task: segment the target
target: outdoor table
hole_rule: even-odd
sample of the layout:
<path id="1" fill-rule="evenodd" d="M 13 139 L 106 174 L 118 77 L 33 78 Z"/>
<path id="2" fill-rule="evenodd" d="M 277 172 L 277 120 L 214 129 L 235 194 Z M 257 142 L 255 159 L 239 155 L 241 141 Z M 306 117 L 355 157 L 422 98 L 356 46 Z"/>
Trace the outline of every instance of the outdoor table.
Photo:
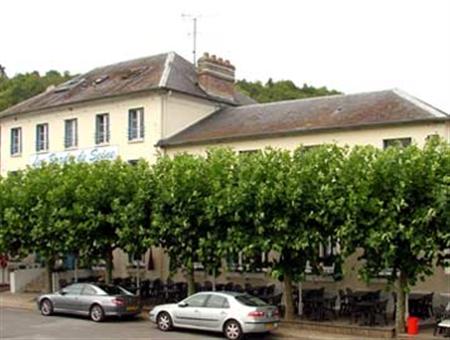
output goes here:
<path id="1" fill-rule="evenodd" d="M 441 321 L 437 324 L 436 329 L 434 333 L 434 335 L 444 333 L 444 336 L 446 336 L 450 335 L 450 319 L 446 319 Z"/>
<path id="2" fill-rule="evenodd" d="M 385 303 L 385 300 L 378 300 L 374 301 L 364 301 L 356 302 L 354 306 L 355 308 L 355 314 L 359 314 L 363 316 L 365 319 L 361 325 L 366 325 L 371 326 L 375 325 L 375 320 L 377 311 L 380 304 Z"/>
<path id="3" fill-rule="evenodd" d="M 427 300 L 432 293 L 413 293 L 409 294 L 408 299 L 409 313 L 412 315 L 420 317 L 427 317 L 431 316 L 432 313 L 427 309 L 429 309 L 429 305 L 427 304 Z"/>
<path id="4" fill-rule="evenodd" d="M 330 305 L 330 304 L 335 298 L 336 297 L 326 296 L 322 297 L 316 296 L 307 298 L 304 299 L 304 303 L 306 306 L 307 304 L 311 311 L 311 320 L 318 321 L 323 321 L 325 318 L 326 307 Z"/>
<path id="5" fill-rule="evenodd" d="M 359 302 L 363 301 L 365 297 L 371 293 L 373 293 L 373 291 L 355 291 L 349 294 L 348 295 L 353 297 L 357 302 Z"/>

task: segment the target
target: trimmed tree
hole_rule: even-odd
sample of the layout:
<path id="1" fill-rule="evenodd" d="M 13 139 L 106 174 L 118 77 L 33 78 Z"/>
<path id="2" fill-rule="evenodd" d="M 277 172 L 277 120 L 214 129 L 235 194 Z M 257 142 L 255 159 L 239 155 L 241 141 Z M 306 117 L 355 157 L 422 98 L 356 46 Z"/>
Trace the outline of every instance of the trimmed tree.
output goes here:
<path id="1" fill-rule="evenodd" d="M 397 302 L 396 315 L 396 331 L 400 333 L 405 331 L 405 295 L 408 291 L 409 287 L 433 272 L 433 265 L 438 253 L 437 235 L 440 229 L 436 213 L 436 184 L 441 182 L 439 173 L 440 161 L 440 154 L 436 145 L 429 145 L 423 150 L 414 145 L 406 148 L 391 147 L 384 151 L 376 150 L 370 147 L 355 148 L 349 158 L 347 170 L 347 184 L 352 187 L 347 198 L 353 202 L 353 223 L 345 225 L 339 233 L 347 255 L 353 252 L 358 248 L 362 248 L 363 253 L 360 258 L 363 262 L 361 272 L 363 278 L 367 280 L 378 276 L 380 271 L 390 269 L 392 273 L 387 280 L 391 284 L 396 283 Z"/>
<path id="2" fill-rule="evenodd" d="M 146 161 L 141 160 L 134 166 L 130 166 L 126 168 L 127 176 L 129 180 L 130 189 L 132 193 L 131 200 L 123 205 L 115 205 L 114 210 L 118 213 L 120 224 L 117 230 L 118 238 L 118 246 L 129 254 L 131 254 L 135 257 L 142 257 L 152 244 L 150 234 L 152 207 L 154 199 L 154 179 L 152 170 Z M 140 269 L 138 264 L 136 281 L 138 288 L 140 284 Z"/>
<path id="3" fill-rule="evenodd" d="M 153 240 L 163 248 L 170 258 L 170 267 L 172 272 L 181 269 L 186 276 L 188 287 L 188 294 L 195 293 L 194 263 L 199 261 L 198 251 L 201 239 L 204 239 L 207 223 L 205 216 L 205 200 L 208 190 L 208 180 L 205 173 L 204 158 L 185 154 L 176 155 L 173 159 L 162 156 L 154 166 L 156 186 L 156 196 L 153 213 L 151 233 Z"/>
<path id="4" fill-rule="evenodd" d="M 119 237 L 118 233 L 123 221 L 123 210 L 129 203 L 133 201 L 135 181 L 130 170 L 131 165 L 118 159 L 114 161 L 99 161 L 88 165 L 84 168 L 85 172 L 85 176 L 76 190 L 76 211 L 78 215 L 78 235 L 83 238 L 86 246 L 79 248 L 82 255 L 91 259 L 105 259 L 106 265 L 106 269 L 105 282 L 112 282 L 113 258 L 113 252 L 119 245 Z"/>
<path id="5" fill-rule="evenodd" d="M 241 240 L 241 250 L 251 253 L 256 249 L 266 252 L 275 251 L 278 255 L 269 265 L 273 276 L 284 282 L 285 303 L 286 307 L 285 318 L 290 320 L 294 315 L 294 303 L 292 295 L 292 283 L 303 279 L 308 260 L 315 273 L 321 271 L 320 245 L 336 242 L 336 229 L 345 222 L 345 205 L 342 198 L 342 189 L 337 183 L 343 163 L 345 153 L 343 149 L 330 145 L 310 149 L 298 148 L 291 157 L 288 151 L 268 150 L 248 155 L 244 154 L 240 157 L 239 174 L 239 208 L 238 213 L 241 218 L 241 228 L 237 235 L 237 239 Z"/>

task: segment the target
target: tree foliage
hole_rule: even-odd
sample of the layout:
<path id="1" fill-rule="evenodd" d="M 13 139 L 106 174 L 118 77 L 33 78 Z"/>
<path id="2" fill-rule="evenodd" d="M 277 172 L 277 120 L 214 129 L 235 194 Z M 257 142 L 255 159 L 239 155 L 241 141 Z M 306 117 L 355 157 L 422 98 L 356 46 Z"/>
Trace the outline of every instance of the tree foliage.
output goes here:
<path id="1" fill-rule="evenodd" d="M 293 315 L 293 304 L 291 291 L 292 281 L 302 281 L 308 261 L 316 273 L 320 272 L 322 259 L 319 252 L 320 245 L 336 244 L 336 232 L 341 225 L 345 223 L 346 209 L 342 195 L 344 189 L 338 184 L 345 158 L 345 150 L 331 145 L 308 149 L 300 147 L 291 155 L 289 151 L 267 150 L 248 155 L 241 155 L 238 182 L 240 226 L 238 232 L 239 248 L 248 253 L 273 251 L 278 254 L 269 263 L 271 275 L 285 283 L 286 299 L 286 317 L 290 319 Z"/>
<path id="2" fill-rule="evenodd" d="M 273 102 L 285 100 L 302 99 L 312 97 L 325 96 L 329 95 L 340 94 L 340 92 L 335 90 L 330 90 L 326 87 L 321 87 L 317 88 L 306 84 L 299 88 L 293 81 L 287 80 L 282 80 L 274 82 L 270 77 L 269 80 L 264 84 L 259 81 L 252 82 L 244 79 L 237 81 L 236 85 L 237 89 L 249 96 L 260 103 Z"/>
<path id="3" fill-rule="evenodd" d="M 345 240 L 345 248 L 348 253 L 354 252 L 359 247 L 363 252 L 360 258 L 363 264 L 361 274 L 367 280 L 377 277 L 380 271 L 393 270 L 388 279 L 390 283 L 397 282 L 397 295 L 399 303 L 397 310 L 397 331 L 404 331 L 404 307 L 405 293 L 411 285 L 433 273 L 433 267 L 439 253 L 439 235 L 445 226 L 438 217 L 438 201 L 443 189 L 442 152 L 448 152 L 439 143 L 431 142 L 422 150 L 416 146 L 400 147 L 391 147 L 383 151 L 368 147 L 356 148 L 350 157 L 355 186 L 348 193 L 353 196 L 355 223 L 349 224 L 340 231 L 341 240 Z"/>
<path id="4" fill-rule="evenodd" d="M 30 73 L 18 74 L 11 78 L 4 77 L 0 77 L 0 112 L 18 103 L 45 91 L 50 85 L 57 85 L 68 80 L 73 77 L 68 71 L 61 73 L 52 69 L 43 75 L 36 71 Z"/>

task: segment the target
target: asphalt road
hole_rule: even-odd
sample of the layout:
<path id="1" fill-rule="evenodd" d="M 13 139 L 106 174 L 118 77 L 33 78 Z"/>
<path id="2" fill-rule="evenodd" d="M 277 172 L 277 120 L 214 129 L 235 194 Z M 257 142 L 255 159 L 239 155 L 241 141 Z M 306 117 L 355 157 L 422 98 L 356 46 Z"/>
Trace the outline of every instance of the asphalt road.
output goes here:
<path id="1" fill-rule="evenodd" d="M 56 339 L 60 340 L 91 339 L 101 340 L 118 339 L 150 339 L 154 340 L 161 339 L 196 339 L 200 340 L 205 339 L 224 339 L 220 334 L 204 332 L 178 330 L 165 333 L 158 330 L 154 324 L 143 318 L 121 320 L 115 319 L 107 320 L 101 323 L 95 323 L 85 318 L 59 315 L 44 317 L 37 311 L 33 311 L 14 309 L 0 308 L 0 339 Z M 268 340 L 273 339 L 273 336 L 263 336 L 264 340 Z M 261 336 L 252 336 L 251 339 L 261 339 Z"/>

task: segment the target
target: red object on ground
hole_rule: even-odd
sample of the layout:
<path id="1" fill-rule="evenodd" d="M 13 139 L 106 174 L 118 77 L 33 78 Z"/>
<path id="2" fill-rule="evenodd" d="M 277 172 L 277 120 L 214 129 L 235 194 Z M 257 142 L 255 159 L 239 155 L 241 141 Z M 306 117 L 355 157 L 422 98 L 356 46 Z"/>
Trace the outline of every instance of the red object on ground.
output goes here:
<path id="1" fill-rule="evenodd" d="M 413 335 L 418 334 L 419 328 L 419 318 L 410 316 L 407 320 L 407 331 L 408 335 Z"/>

